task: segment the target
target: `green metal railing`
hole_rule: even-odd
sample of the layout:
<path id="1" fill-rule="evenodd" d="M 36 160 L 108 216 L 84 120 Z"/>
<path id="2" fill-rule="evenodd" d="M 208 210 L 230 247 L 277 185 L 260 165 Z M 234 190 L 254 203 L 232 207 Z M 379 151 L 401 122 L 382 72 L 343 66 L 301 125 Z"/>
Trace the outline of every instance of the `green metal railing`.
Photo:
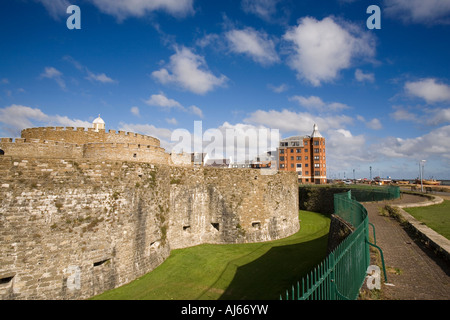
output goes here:
<path id="1" fill-rule="evenodd" d="M 280 299 L 293 300 L 352 300 L 356 299 L 367 275 L 366 273 L 370 263 L 370 246 L 376 247 L 380 251 L 382 260 L 385 281 L 387 281 L 382 250 L 374 243 L 370 243 L 369 238 L 369 221 L 366 209 L 356 199 L 360 201 L 365 201 L 370 198 L 376 198 L 378 201 L 388 199 L 394 199 L 400 197 L 399 187 L 393 187 L 398 189 L 388 188 L 385 193 L 371 190 L 362 190 L 368 192 L 368 196 L 359 191 L 354 195 L 354 190 L 334 195 L 334 210 L 335 214 L 349 223 L 354 227 L 354 231 L 334 250 L 326 257 L 324 261 L 314 268 L 309 274 L 286 291 L 285 296 L 280 296 Z M 373 229 L 375 239 L 375 227 L 370 223 Z"/>
<path id="2" fill-rule="evenodd" d="M 357 188 L 351 189 L 352 193 L 352 197 L 354 197 L 357 201 L 362 202 L 368 202 L 388 200 L 396 199 L 400 197 L 400 188 L 396 186 L 387 186 L 385 187 L 378 187 L 367 189 L 359 189 Z"/>

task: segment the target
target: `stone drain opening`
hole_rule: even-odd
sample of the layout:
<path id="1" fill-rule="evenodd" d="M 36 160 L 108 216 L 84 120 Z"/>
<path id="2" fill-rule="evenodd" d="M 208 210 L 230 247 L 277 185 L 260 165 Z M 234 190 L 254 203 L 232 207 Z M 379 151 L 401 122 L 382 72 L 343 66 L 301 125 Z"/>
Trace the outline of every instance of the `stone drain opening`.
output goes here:
<path id="1" fill-rule="evenodd" d="M 16 274 L 14 274 L 10 275 L 4 276 L 0 278 L 0 285 L 2 285 L 9 284 L 13 279 L 15 275 Z"/>
<path id="2" fill-rule="evenodd" d="M 219 231 L 219 223 L 211 223 L 212 226 L 218 231 Z"/>
<path id="3" fill-rule="evenodd" d="M 103 259 L 105 260 L 101 260 L 93 263 L 93 266 L 96 267 L 103 265 L 104 265 L 110 262 L 111 259 Z"/>

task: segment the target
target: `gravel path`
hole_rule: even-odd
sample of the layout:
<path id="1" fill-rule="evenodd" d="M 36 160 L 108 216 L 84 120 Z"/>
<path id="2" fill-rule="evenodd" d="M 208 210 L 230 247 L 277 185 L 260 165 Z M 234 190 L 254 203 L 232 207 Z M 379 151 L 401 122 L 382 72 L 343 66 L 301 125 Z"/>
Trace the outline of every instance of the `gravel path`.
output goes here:
<path id="1" fill-rule="evenodd" d="M 380 215 L 379 208 L 387 204 L 414 203 L 423 202 L 424 198 L 416 195 L 402 194 L 402 198 L 396 200 L 371 203 L 363 203 L 369 214 L 369 221 L 375 225 L 377 245 L 380 246 L 383 251 L 387 273 L 388 282 L 395 286 L 382 285 L 382 298 L 388 300 L 450 300 L 450 265 L 444 261 L 438 258 L 418 241 L 413 240 L 397 221 L 392 218 Z"/>

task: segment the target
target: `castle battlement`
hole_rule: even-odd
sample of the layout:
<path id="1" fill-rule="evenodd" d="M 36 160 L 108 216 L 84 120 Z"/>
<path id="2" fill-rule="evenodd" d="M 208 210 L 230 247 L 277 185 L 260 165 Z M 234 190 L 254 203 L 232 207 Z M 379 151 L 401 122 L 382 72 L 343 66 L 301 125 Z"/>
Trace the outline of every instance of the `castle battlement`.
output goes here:
<path id="1" fill-rule="evenodd" d="M 131 143 L 147 145 L 160 146 L 160 140 L 154 137 L 144 135 L 132 132 L 111 130 L 106 131 L 105 129 L 94 130 L 94 128 L 74 127 L 38 127 L 36 128 L 29 128 L 22 130 L 21 137 L 27 139 L 33 139 L 59 141 L 77 144 L 81 145 L 81 144 L 101 142 L 112 143 Z"/>
<path id="2" fill-rule="evenodd" d="M 3 155 L 10 156 L 40 158 L 70 158 L 81 159 L 85 158 L 103 160 L 118 160 L 144 162 L 166 164 L 170 164 L 170 155 L 166 153 L 164 149 L 160 147 L 160 141 L 156 138 L 132 132 L 111 130 L 105 131 L 103 119 L 98 118 L 93 122 L 103 123 L 103 126 L 90 128 L 78 127 L 64 127 L 60 126 L 52 127 L 45 127 L 27 128 L 21 131 L 21 138 L 1 138 L 0 143 L 0 149 Z"/>

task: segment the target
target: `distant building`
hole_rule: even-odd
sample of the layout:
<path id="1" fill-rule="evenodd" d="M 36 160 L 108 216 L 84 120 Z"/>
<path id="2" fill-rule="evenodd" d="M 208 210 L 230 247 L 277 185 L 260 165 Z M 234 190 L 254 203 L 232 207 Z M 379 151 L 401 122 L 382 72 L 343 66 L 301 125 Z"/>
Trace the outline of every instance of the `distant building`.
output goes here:
<path id="1" fill-rule="evenodd" d="M 312 136 L 295 136 L 284 139 L 280 141 L 278 151 L 278 169 L 281 171 L 295 171 L 298 175 L 298 180 L 300 183 L 325 184 L 327 183 L 326 172 L 326 152 L 325 139 L 320 133 L 316 124 L 314 124 Z"/>
<path id="2" fill-rule="evenodd" d="M 209 159 L 205 161 L 204 166 L 206 167 L 225 168 L 229 168 L 230 166 L 230 160 L 228 159 Z"/>

